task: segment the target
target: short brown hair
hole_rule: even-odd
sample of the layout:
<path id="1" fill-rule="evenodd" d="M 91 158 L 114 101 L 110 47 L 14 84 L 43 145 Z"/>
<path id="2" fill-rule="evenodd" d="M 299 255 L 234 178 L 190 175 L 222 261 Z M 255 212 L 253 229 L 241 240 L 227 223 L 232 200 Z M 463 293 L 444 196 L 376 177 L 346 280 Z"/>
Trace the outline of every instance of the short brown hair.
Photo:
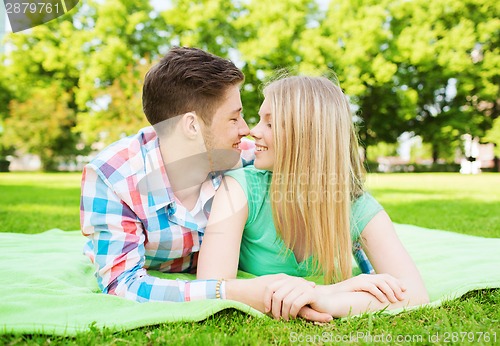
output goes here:
<path id="1" fill-rule="evenodd" d="M 196 48 L 180 47 L 173 47 L 160 61 L 149 70 L 145 77 L 142 96 L 143 110 L 150 124 L 154 125 L 160 122 L 191 111 L 196 112 L 207 126 L 211 124 L 213 114 L 227 91 L 228 87 L 242 83 L 244 79 L 243 73 L 230 61 Z"/>

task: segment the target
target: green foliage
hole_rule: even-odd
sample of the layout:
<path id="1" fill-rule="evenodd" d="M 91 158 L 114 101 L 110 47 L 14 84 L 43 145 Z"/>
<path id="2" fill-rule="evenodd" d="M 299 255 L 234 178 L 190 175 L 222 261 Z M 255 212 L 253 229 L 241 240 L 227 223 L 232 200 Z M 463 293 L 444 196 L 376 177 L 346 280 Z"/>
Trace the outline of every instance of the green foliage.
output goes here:
<path id="1" fill-rule="evenodd" d="M 70 95 L 62 91 L 60 86 L 55 83 L 49 87 L 42 89 L 33 89 L 32 94 L 23 104 L 15 100 L 11 101 L 11 116 L 5 120 L 5 131 L 2 137 L 5 146 L 5 141 L 24 151 L 39 155 L 44 169 L 50 171 L 57 170 L 58 158 L 71 156 L 74 152 L 73 148 L 76 144 L 76 138 L 72 135 L 71 130 L 75 124 L 75 113 L 68 105 Z"/>
<path id="2" fill-rule="evenodd" d="M 90 0 L 77 15 L 85 20 L 86 26 L 79 29 L 73 26 L 74 30 L 84 36 L 83 40 L 77 43 L 79 50 L 84 52 L 85 58 L 81 60 L 80 77 L 77 94 L 77 103 L 81 111 L 86 111 L 90 103 L 100 96 L 102 90 L 113 84 L 114 80 L 129 70 L 131 66 L 139 65 L 142 58 L 155 58 L 158 54 L 158 47 L 166 43 L 162 37 L 162 24 L 159 18 L 150 16 L 152 8 L 148 1 L 136 0 L 124 0 L 94 1 Z"/>
<path id="3" fill-rule="evenodd" d="M 171 3 L 171 8 L 161 13 L 162 18 L 168 27 L 167 32 L 167 37 L 170 42 L 180 46 L 185 46 L 196 47 L 207 50 L 214 54 L 224 57 L 228 57 L 230 51 L 235 49 L 240 35 L 234 26 L 234 22 L 240 11 L 236 2 L 224 0 L 173 0 Z"/>
<path id="4" fill-rule="evenodd" d="M 5 130 L 5 123 L 4 119 L 8 118 L 8 106 L 10 102 L 14 97 L 10 87 L 10 82 L 6 73 L 4 69 L 0 69 L 0 164 L 7 165 L 1 161 L 5 162 L 6 156 L 14 154 L 14 148 L 12 144 L 4 140 L 3 137 Z M 0 64 L 2 64 L 1 60 Z"/>
<path id="5" fill-rule="evenodd" d="M 495 155 L 500 158 L 500 118 L 498 118 L 494 120 L 493 126 L 487 133 L 484 139 L 484 140 L 495 144 Z"/>
<path id="6" fill-rule="evenodd" d="M 6 118 L 8 114 L 8 105 L 12 98 L 14 97 L 9 85 L 10 81 L 6 72 L 5 69 L 0 69 L 0 121 Z M 3 65 L 3 63 L 0 59 L 0 65 Z M 0 129 L 0 134 L 2 132 Z"/>
<path id="7" fill-rule="evenodd" d="M 326 10 L 313 0 L 268 1 L 170 0 L 167 10 L 157 13 L 146 0 L 86 0 L 67 15 L 28 31 L 8 35 L 6 40 L 10 48 L 0 59 L 4 68 L 0 69 L 0 117 L 7 120 L 15 111 L 6 107 L 26 103 L 35 90 L 49 92 L 56 81 L 68 112 L 67 118 L 77 116 L 71 127 L 61 125 L 58 131 L 66 132 L 65 137 L 75 139 L 64 148 L 77 154 L 76 142 L 87 149 L 108 143 L 122 135 L 134 132 L 145 123 L 140 105 L 141 80 L 149 65 L 172 45 L 196 46 L 234 60 L 247 76 L 241 92 L 247 121 L 253 125 L 262 99 L 262 85 L 275 74 L 276 69 L 285 68 L 295 73 L 335 75 L 356 109 L 361 141 L 366 148 L 380 142 L 395 143 L 402 132 L 409 131 L 421 136 L 425 142 L 432 144 L 432 159 L 451 157 L 465 132 L 482 138 L 500 114 L 498 99 L 500 82 L 500 37 L 499 2 L 491 0 L 418 0 L 410 1 L 388 0 L 331 0 Z M 15 143 L 9 137 L 1 141 Z"/>
<path id="8" fill-rule="evenodd" d="M 0 161 L 5 160 L 7 156 L 12 155 L 14 154 L 15 150 L 15 148 L 12 143 L 7 141 L 3 138 L 5 130 L 5 123 L 0 117 Z"/>
<path id="9" fill-rule="evenodd" d="M 141 92 L 145 74 L 152 64 L 146 62 L 133 67 L 128 67 L 127 71 L 114 80 L 113 84 L 105 88 L 96 95 L 96 104 L 86 112 L 80 112 L 77 117 L 78 121 L 74 131 L 82 134 L 82 140 L 86 143 L 100 144 L 102 146 L 107 145 L 121 138 L 135 133 L 141 128 L 149 125 L 142 111 L 142 96 Z M 99 149 L 97 146 L 92 149 Z"/>
<path id="10" fill-rule="evenodd" d="M 412 104 L 407 102 L 408 98 L 403 91 L 398 88 L 395 75 L 398 69 L 396 64 L 392 60 L 391 40 L 394 39 L 388 23 L 390 16 L 388 9 L 388 1 L 332 1 L 325 18 L 320 27 L 322 39 L 317 41 L 315 49 L 323 55 L 328 68 L 333 69 L 339 77 L 340 82 L 353 103 L 359 107 L 357 114 L 362 120 L 359 133 L 361 141 L 366 147 L 381 141 L 394 143 L 399 135 L 404 131 L 404 115 L 411 111 Z"/>
<path id="11" fill-rule="evenodd" d="M 416 112 L 408 122 L 415 134 L 423 136 L 424 141 L 433 144 L 433 158 L 450 155 L 449 151 L 457 147 L 461 135 L 465 133 L 483 136 L 485 129 L 491 127 L 491 121 L 499 115 L 497 100 L 499 92 L 499 48 L 500 20 L 491 13 L 498 13 L 500 8 L 497 2 L 486 0 L 477 1 L 473 0 L 456 1 L 448 0 L 429 1 L 418 0 L 410 2 L 392 2 L 390 8 L 393 15 L 391 25 L 394 36 L 394 60 L 399 66 L 400 72 L 398 76 L 406 89 L 417 91 Z"/>
<path id="12" fill-rule="evenodd" d="M 397 144 L 392 143 L 380 142 L 379 142 L 375 145 L 369 146 L 367 149 L 367 157 L 368 157 L 372 160 L 376 160 L 378 157 L 395 156 L 397 155 Z"/>
<path id="13" fill-rule="evenodd" d="M 244 61 L 243 70 L 246 76 L 245 86 L 242 91 L 242 99 L 245 110 L 245 118 L 251 123 L 255 123 L 257 119 L 257 114 L 263 98 L 262 94 L 263 84 L 269 81 L 277 70 L 287 69 L 295 73 L 305 66 L 302 62 L 305 57 L 304 45 L 308 39 L 312 38 L 308 26 L 317 21 L 318 11 L 316 2 L 311 0 L 299 0 L 279 1 L 255 0 L 243 3 L 241 14 L 235 22 L 235 29 L 241 36 L 238 46 L 239 58 Z"/>
<path id="14" fill-rule="evenodd" d="M 410 162 L 417 162 L 421 160 L 425 160 L 433 158 L 432 157 L 432 145 L 429 143 L 415 143 L 415 144 L 411 146 L 410 153 Z"/>
<path id="15" fill-rule="evenodd" d="M 107 138 L 118 138 L 115 134 L 124 131 L 130 134 L 130 126 L 137 125 L 142 121 L 128 121 L 142 116 L 142 107 L 137 106 L 141 86 L 135 80 L 141 80 L 145 71 L 141 67 L 152 57 L 156 57 L 158 48 L 163 42 L 159 34 L 160 20 L 151 16 L 152 8 L 148 2 L 137 0 L 115 0 L 103 2 L 89 0 L 67 15 L 28 31 L 9 35 L 7 39 L 12 48 L 6 56 L 5 73 L 11 77 L 10 89 L 16 99 L 9 104 L 9 113 L 5 118 L 5 132 L 1 139 L 3 143 L 12 143 L 21 151 L 39 154 L 45 170 L 55 169 L 58 161 L 86 151 L 93 142 L 82 142 L 81 137 L 83 130 L 83 139 L 94 140 L 106 125 L 113 131 Z M 95 110 L 96 103 L 107 91 L 112 100 L 108 115 Z M 112 124 L 107 120 L 116 120 L 118 124 Z M 114 83 L 120 76 L 121 84 Z M 103 120 L 100 124 L 95 119 Z"/>

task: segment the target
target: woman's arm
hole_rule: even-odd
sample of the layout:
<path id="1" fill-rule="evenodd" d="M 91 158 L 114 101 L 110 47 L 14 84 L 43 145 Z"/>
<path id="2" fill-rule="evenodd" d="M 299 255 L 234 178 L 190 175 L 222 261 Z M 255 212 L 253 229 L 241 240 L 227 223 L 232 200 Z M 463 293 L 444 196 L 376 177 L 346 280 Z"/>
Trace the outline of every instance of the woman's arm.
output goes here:
<path id="1" fill-rule="evenodd" d="M 280 288 L 276 284 L 266 298 L 266 306 L 272 306 L 272 312 L 275 317 L 284 313 L 295 318 L 300 308 L 308 304 L 317 311 L 328 313 L 335 317 L 342 317 L 370 311 L 378 311 L 385 308 L 391 309 L 427 303 L 429 300 L 427 292 L 422 279 L 413 261 L 399 240 L 389 217 L 385 211 L 381 211 L 368 223 L 362 233 L 362 243 L 369 259 L 378 274 L 354 278 L 364 281 L 374 281 L 375 285 L 371 284 L 369 289 L 363 287 L 362 282 L 346 285 L 348 281 L 334 285 L 319 285 L 314 288 L 307 287 L 297 299 L 290 299 L 291 293 L 284 297 L 276 293 Z M 347 287 L 352 286 L 351 291 L 339 290 L 339 286 L 343 284 Z M 384 293 L 388 299 L 386 300 L 380 293 Z M 297 292 L 292 294 L 298 296 Z"/>
<path id="2" fill-rule="evenodd" d="M 238 268 L 240 245 L 243 231 L 248 215 L 248 205 L 246 196 L 241 186 L 234 178 L 225 176 L 214 198 L 208 223 L 205 232 L 200 250 L 198 261 L 197 279 L 218 279 L 222 278 L 229 279 L 235 278 L 237 273 Z"/>
<path id="3" fill-rule="evenodd" d="M 225 177 L 214 198 L 208 224 L 206 228 L 198 260 L 197 279 L 229 279 L 226 283 L 226 299 L 235 300 L 246 304 L 262 312 L 267 312 L 264 305 L 264 297 L 271 284 L 279 280 L 286 280 L 292 287 L 301 286 L 315 286 L 302 278 L 291 277 L 284 274 L 267 275 L 250 279 L 235 279 L 238 267 L 240 246 L 244 226 L 248 217 L 248 202 L 243 190 L 237 181 L 231 177 Z M 326 322 L 332 319 L 330 315 L 316 311 L 308 307 L 304 307 L 300 310 L 302 316 L 309 320 L 319 322 Z"/>
<path id="4" fill-rule="evenodd" d="M 396 278 L 403 284 L 406 289 L 405 293 L 406 299 L 395 304 L 395 306 L 388 306 L 391 308 L 423 304 L 429 301 L 428 294 L 420 274 L 412 259 L 397 236 L 392 222 L 385 211 L 381 211 L 369 222 L 361 234 L 363 247 L 376 272 L 382 274 L 389 274 Z"/>
<path id="5" fill-rule="evenodd" d="M 329 309 L 333 316 L 338 317 L 349 315 L 362 313 L 368 311 L 377 311 L 385 308 L 392 309 L 423 304 L 429 302 L 429 298 L 423 281 L 418 270 L 413 261 L 396 234 L 393 224 L 389 217 L 385 211 L 380 211 L 367 225 L 361 234 L 362 238 L 362 245 L 376 272 L 380 274 L 388 274 L 397 279 L 406 288 L 404 294 L 403 299 L 390 302 L 382 302 L 369 293 L 363 292 L 346 292 L 333 295 L 328 300 Z"/>
<path id="6" fill-rule="evenodd" d="M 198 260 L 197 279 L 229 279 L 226 283 L 226 299 L 242 302 L 262 312 L 266 312 L 264 304 L 265 293 L 273 282 L 286 279 L 293 287 L 306 285 L 311 286 L 315 285 L 302 278 L 297 278 L 282 274 L 267 275 L 250 279 L 235 279 L 238 267 L 241 238 L 248 215 L 248 202 L 243 190 L 237 181 L 231 177 L 225 177 L 214 198 L 208 224 L 206 228 Z M 326 322 L 332 319 L 330 315 L 315 311 L 309 307 L 304 307 L 301 311 L 302 316 L 312 321 L 321 322 Z"/>

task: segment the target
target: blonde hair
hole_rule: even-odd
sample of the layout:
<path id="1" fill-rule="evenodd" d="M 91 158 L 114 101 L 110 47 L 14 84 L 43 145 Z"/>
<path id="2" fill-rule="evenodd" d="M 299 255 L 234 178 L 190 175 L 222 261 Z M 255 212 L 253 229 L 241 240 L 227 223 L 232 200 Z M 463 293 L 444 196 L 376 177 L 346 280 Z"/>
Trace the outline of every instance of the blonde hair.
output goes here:
<path id="1" fill-rule="evenodd" d="M 350 215 L 351 201 L 363 193 L 364 170 L 358 151 L 358 143 L 348 102 L 341 89 L 325 77 L 293 76 L 274 81 L 264 89 L 265 97 L 270 100 L 274 138 L 275 158 L 270 191 L 274 223 L 278 233 L 289 248 L 293 250 L 299 238 L 303 242 L 305 258 L 313 256 L 314 270 L 316 274 L 323 274 L 326 283 L 337 282 L 352 277 L 352 247 L 350 233 Z"/>

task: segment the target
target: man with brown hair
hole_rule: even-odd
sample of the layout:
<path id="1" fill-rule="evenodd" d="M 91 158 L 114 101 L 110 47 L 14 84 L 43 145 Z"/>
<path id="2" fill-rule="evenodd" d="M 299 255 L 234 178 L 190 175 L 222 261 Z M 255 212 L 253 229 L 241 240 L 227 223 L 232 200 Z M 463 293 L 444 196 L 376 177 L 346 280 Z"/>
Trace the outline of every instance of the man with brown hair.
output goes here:
<path id="1" fill-rule="evenodd" d="M 82 180 L 81 211 L 82 233 L 90 239 L 84 252 L 94 262 L 99 286 L 103 292 L 139 301 L 184 301 L 215 297 L 216 281 L 189 282 L 159 279 L 148 275 L 146 268 L 168 272 L 195 272 L 199 248 L 207 221 L 211 200 L 221 181 L 221 175 L 212 173 L 235 166 L 240 156 L 238 145 L 241 139 L 250 132 L 241 114 L 242 109 L 239 88 L 244 79 L 243 74 L 232 62 L 194 48 L 173 48 L 146 75 L 143 90 L 143 110 L 152 127 L 143 128 L 135 135 L 119 140 L 102 151 L 84 168 Z M 217 157 L 223 152 L 234 160 L 222 167 Z"/>
<path id="2" fill-rule="evenodd" d="M 102 151 L 84 168 L 82 180 L 81 207 L 81 231 L 89 240 L 84 251 L 95 265 L 98 284 L 104 293 L 116 295 L 140 302 L 155 301 L 188 301 L 202 299 L 236 299 L 264 312 L 263 296 L 267 286 L 285 274 L 273 275 L 246 280 L 197 280 L 191 281 L 162 279 L 148 275 L 147 270 L 195 273 L 199 251 L 215 191 L 220 185 L 223 171 L 232 168 L 240 162 L 240 141 L 250 130 L 241 115 L 242 107 L 239 90 L 244 78 L 243 74 L 232 62 L 195 48 L 172 48 L 146 75 L 143 90 L 143 107 L 145 115 L 152 126 L 142 129 L 135 135 L 119 140 Z M 306 308 L 303 315 L 308 314 L 310 319 L 324 320 L 325 316 Z M 302 278 L 290 278 L 299 282 Z"/>

